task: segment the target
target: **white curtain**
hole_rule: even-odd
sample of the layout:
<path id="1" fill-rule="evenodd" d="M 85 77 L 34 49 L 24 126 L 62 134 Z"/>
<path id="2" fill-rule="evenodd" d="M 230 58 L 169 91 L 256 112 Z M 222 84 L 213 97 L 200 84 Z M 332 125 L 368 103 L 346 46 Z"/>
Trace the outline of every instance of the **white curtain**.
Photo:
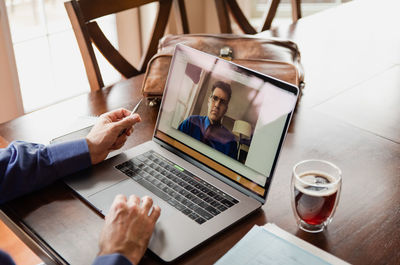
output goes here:
<path id="1" fill-rule="evenodd" d="M 0 123 L 2 123 L 17 117 L 24 113 L 18 78 L 13 48 L 6 9 L 5 1 L 0 1 Z"/>

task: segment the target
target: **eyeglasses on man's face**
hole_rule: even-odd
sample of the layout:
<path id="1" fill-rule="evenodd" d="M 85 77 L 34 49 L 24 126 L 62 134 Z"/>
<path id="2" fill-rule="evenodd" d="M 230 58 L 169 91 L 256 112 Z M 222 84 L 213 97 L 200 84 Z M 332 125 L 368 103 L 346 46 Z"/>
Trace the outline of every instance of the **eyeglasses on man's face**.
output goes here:
<path id="1" fill-rule="evenodd" d="M 215 95 L 210 95 L 210 98 L 215 105 L 218 101 L 219 103 L 219 104 L 227 106 L 226 105 L 228 104 L 228 100 L 221 98 Z"/>

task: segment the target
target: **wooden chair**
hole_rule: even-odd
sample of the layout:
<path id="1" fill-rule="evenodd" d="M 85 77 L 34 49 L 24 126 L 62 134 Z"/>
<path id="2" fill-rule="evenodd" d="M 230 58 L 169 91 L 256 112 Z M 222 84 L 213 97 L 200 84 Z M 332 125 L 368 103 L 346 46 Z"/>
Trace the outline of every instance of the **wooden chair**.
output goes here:
<path id="1" fill-rule="evenodd" d="M 245 34 L 254 34 L 258 33 L 256 29 L 251 25 L 246 17 L 243 13 L 241 9 L 236 0 L 215 0 L 215 2 L 221 33 L 232 33 L 231 23 L 229 14 L 230 13 L 238 25 Z M 265 20 L 261 31 L 269 30 L 276 13 L 280 0 L 269 0 L 269 6 L 266 12 Z M 292 8 L 292 19 L 294 23 L 301 18 L 301 7 L 300 9 L 301 0 L 291 0 Z"/>
<path id="2" fill-rule="evenodd" d="M 174 7 L 176 24 L 179 25 L 180 25 L 181 32 L 178 33 L 182 34 L 187 34 L 190 32 L 188 22 L 185 4 L 185 1 L 183 0 L 173 0 L 173 5 Z"/>
<path id="3" fill-rule="evenodd" d="M 72 0 L 64 3 L 76 37 L 80 50 L 91 89 L 93 91 L 101 89 L 104 85 L 92 44 L 93 43 L 112 66 L 126 78 L 129 78 L 145 72 L 147 64 L 151 58 L 157 51 L 158 41 L 164 34 L 167 24 L 173 0 L 78 0 Z M 102 31 L 95 19 L 111 14 L 142 6 L 152 2 L 158 2 L 159 6 L 158 13 L 152 31 L 152 36 L 146 51 L 143 53 L 139 67 L 135 68 L 114 48 Z M 187 20 L 181 19 L 186 22 L 187 26 Z"/>

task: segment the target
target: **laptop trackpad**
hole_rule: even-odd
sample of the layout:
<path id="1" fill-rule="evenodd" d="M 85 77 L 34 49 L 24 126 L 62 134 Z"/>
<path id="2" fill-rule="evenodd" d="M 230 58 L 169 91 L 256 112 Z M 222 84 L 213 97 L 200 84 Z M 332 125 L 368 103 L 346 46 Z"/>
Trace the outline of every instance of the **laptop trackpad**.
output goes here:
<path id="1" fill-rule="evenodd" d="M 159 198 L 143 187 L 131 179 L 127 179 L 112 186 L 90 196 L 89 195 L 88 201 L 98 209 L 105 215 L 107 214 L 109 210 L 116 195 L 122 194 L 129 198 L 129 196 L 133 194 L 139 197 L 149 196 L 153 199 L 153 203 L 161 208 L 161 214 L 160 218 L 164 219 L 170 216 L 178 211 L 163 200 Z"/>

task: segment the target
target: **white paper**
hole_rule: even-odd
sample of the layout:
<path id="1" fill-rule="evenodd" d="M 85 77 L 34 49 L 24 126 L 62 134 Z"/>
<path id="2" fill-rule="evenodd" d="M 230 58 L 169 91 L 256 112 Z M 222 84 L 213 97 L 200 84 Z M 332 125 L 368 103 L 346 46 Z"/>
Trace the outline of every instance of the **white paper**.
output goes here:
<path id="1" fill-rule="evenodd" d="M 259 265 L 263 264 L 302 265 L 315 265 L 338 264 L 347 264 L 347 263 L 324 251 L 319 249 L 312 245 L 292 235 L 272 224 L 268 224 L 266 227 L 255 226 L 226 254 L 221 259 L 217 261 L 216 265 Z M 284 238 L 279 235 L 284 235 Z M 309 249 L 315 249 L 312 251 Z"/>

